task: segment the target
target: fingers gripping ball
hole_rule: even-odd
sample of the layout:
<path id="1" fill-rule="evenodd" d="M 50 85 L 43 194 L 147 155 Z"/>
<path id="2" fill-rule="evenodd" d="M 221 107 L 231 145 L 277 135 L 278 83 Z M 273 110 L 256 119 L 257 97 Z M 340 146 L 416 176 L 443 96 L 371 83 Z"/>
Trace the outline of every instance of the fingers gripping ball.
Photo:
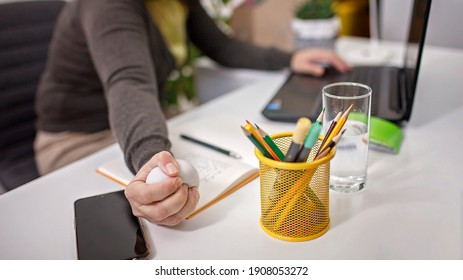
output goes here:
<path id="1" fill-rule="evenodd" d="M 178 162 L 180 168 L 179 175 L 183 180 L 187 184 L 191 187 L 199 187 L 199 175 L 197 171 L 194 166 L 185 160 L 177 159 L 177 164 Z M 162 172 L 158 166 L 149 172 L 146 183 L 151 184 L 156 183 L 169 178 L 169 176 Z"/>

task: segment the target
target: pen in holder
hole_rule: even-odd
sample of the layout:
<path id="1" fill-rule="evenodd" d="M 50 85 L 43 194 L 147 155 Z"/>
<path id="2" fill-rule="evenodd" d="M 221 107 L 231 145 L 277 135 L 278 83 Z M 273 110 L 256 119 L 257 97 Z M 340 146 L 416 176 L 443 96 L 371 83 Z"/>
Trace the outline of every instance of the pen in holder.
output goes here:
<path id="1" fill-rule="evenodd" d="M 307 162 L 301 162 L 297 163 L 276 161 L 266 157 L 256 148 L 255 154 L 259 160 L 260 166 L 261 217 L 260 224 L 264 231 L 275 238 L 288 241 L 307 241 L 323 235 L 328 229 L 330 224 L 329 211 L 329 192 L 330 160 L 334 157 L 335 148 L 326 156 L 320 159 L 312 161 L 321 142 L 319 139 L 312 150 Z M 275 143 L 282 151 L 286 152 L 290 146 L 292 133 L 286 132 L 277 134 L 271 136 Z"/>

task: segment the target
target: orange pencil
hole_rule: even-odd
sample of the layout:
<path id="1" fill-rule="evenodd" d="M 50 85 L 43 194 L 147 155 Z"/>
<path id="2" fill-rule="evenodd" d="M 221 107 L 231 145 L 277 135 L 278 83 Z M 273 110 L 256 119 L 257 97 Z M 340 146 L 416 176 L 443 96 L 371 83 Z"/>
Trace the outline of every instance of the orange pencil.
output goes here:
<path id="1" fill-rule="evenodd" d="M 262 137 L 250 122 L 246 120 L 247 124 L 243 127 L 247 130 L 251 132 L 251 133 L 258 141 L 267 151 L 272 157 L 273 159 L 277 161 L 281 161 L 277 155 L 275 153 L 264 140 Z"/>

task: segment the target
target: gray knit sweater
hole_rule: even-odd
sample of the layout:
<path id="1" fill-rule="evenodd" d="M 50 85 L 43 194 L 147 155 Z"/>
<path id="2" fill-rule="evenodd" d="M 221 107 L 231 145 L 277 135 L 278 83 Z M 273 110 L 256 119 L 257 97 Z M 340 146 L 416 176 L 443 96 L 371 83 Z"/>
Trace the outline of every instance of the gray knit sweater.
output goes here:
<path id="1" fill-rule="evenodd" d="M 36 103 L 39 130 L 50 132 L 70 131 L 79 132 L 95 132 L 111 128 L 123 152 L 128 167 L 135 172 L 157 152 L 170 149 L 165 120 L 160 103 L 160 96 L 164 82 L 175 67 L 175 61 L 160 33 L 150 17 L 143 0 L 74 0 L 66 5 L 58 20 L 49 52 L 49 59 L 39 87 Z M 188 38 L 206 55 L 224 66 L 272 70 L 289 66 L 291 54 L 271 48 L 259 48 L 228 37 L 222 33 L 200 5 L 190 0 L 187 24 Z"/>

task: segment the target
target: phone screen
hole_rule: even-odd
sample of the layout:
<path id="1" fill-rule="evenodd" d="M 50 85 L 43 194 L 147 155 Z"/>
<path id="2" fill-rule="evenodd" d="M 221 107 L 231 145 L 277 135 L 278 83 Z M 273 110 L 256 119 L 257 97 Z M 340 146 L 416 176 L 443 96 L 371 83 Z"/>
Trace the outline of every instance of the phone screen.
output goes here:
<path id="1" fill-rule="evenodd" d="M 78 259 L 95 260 L 143 259 L 148 256 L 149 251 L 140 220 L 132 214 L 130 205 L 122 190 L 117 192 L 109 193 L 80 199 L 74 202 L 75 214 L 75 223 Z"/>

